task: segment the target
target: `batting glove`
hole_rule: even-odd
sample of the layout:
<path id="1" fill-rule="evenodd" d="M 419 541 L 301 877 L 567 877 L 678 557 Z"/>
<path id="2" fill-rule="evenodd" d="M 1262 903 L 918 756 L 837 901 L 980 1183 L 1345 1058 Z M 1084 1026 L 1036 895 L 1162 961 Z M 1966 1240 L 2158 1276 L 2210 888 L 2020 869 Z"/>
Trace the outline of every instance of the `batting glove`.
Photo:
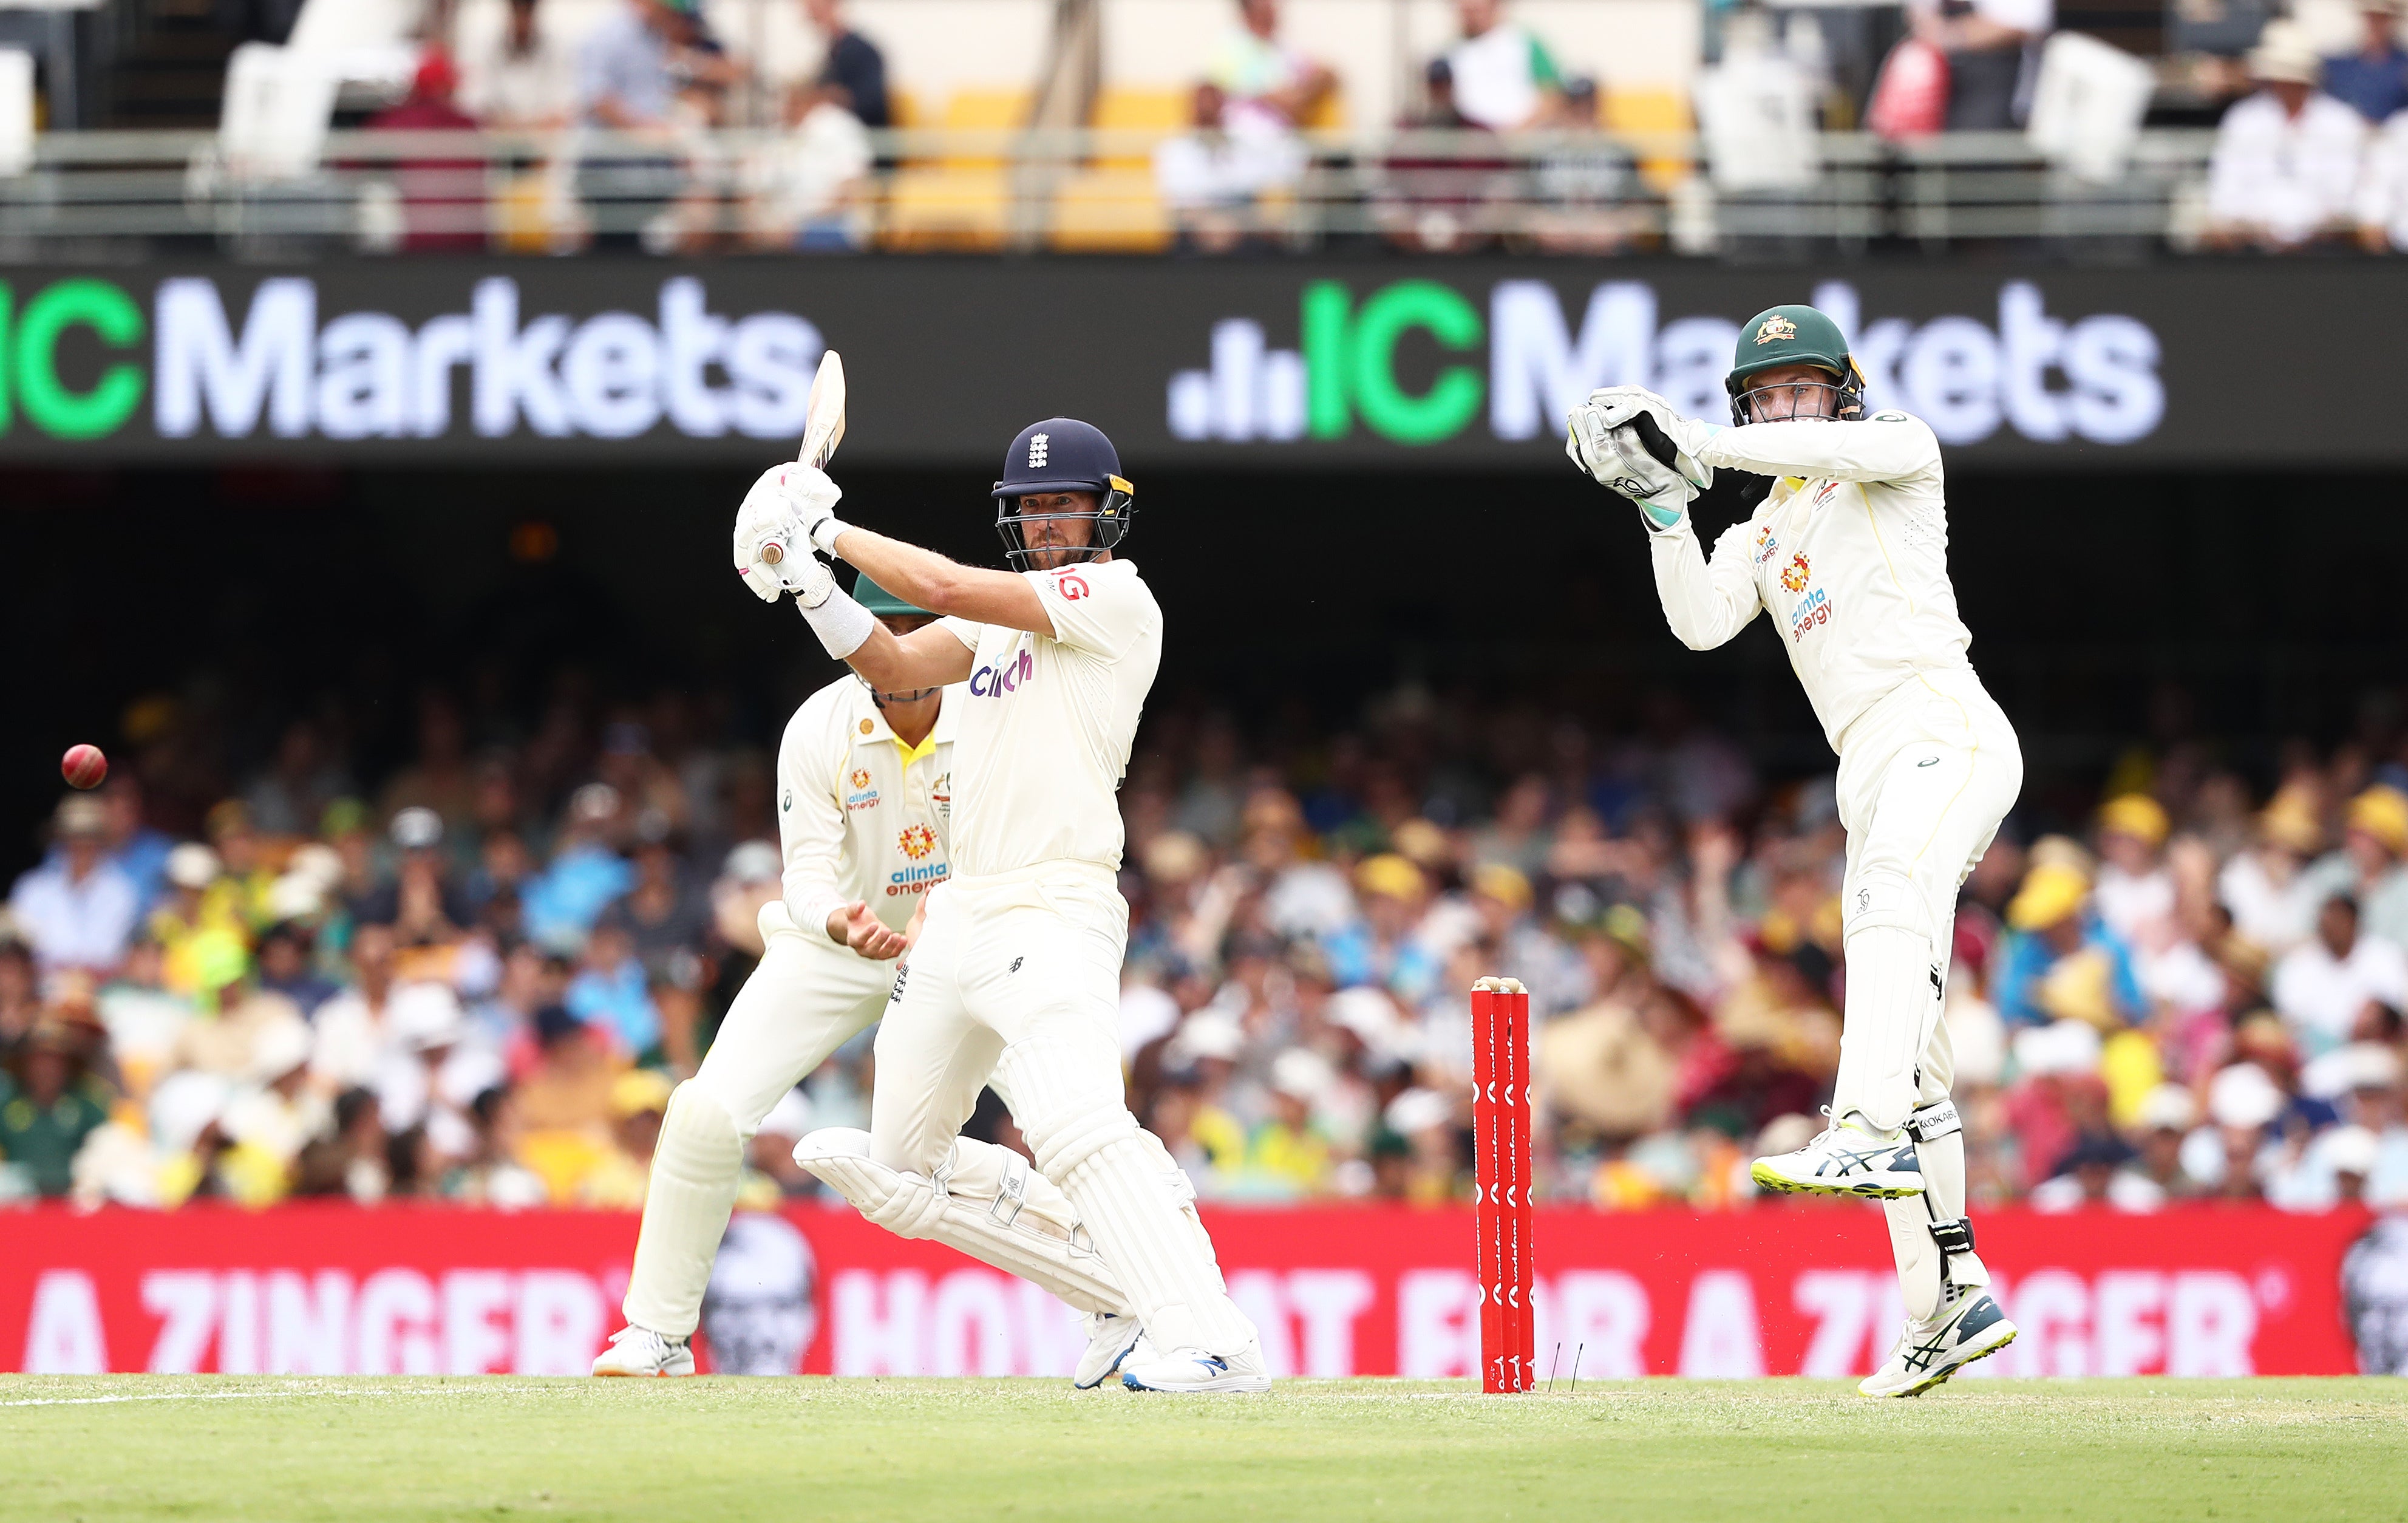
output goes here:
<path id="1" fill-rule="evenodd" d="M 1696 458 L 1719 428 L 1715 425 L 1680 416 L 1660 395 L 1637 385 L 1602 388 L 1592 393 L 1585 406 L 1599 409 L 1607 427 L 1638 426 L 1645 442 L 1654 447 L 1659 441 L 1647 435 L 1657 432 L 1670 446 L 1672 458 L 1665 461 L 1700 490 L 1713 484 L 1713 470 Z"/>

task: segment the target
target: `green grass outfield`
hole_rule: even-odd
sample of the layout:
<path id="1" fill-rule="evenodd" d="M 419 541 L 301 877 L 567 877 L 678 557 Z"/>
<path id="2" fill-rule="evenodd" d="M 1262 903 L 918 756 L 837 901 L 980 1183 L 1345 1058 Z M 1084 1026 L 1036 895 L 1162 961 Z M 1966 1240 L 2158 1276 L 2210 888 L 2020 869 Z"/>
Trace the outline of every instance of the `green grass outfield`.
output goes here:
<path id="1" fill-rule="evenodd" d="M 578 1381 L 518 1378 L 47 1377 L 0 1376 L 0 1512 L 11 1518 L 419 1519 L 510 1516 L 680 1519 L 1426 1518 L 1726 1518 L 1775 1523 L 1983 1518 L 2408 1519 L 2408 1380 L 1960 1382 L 1915 1401 L 1874 1401 L 1830 1382 L 1601 1384 L 1516 1398 L 1483 1398 L 1459 1382 L 1293 1381 L 1268 1398 L 1147 1398 L 1039 1381 L 838 1380 Z"/>

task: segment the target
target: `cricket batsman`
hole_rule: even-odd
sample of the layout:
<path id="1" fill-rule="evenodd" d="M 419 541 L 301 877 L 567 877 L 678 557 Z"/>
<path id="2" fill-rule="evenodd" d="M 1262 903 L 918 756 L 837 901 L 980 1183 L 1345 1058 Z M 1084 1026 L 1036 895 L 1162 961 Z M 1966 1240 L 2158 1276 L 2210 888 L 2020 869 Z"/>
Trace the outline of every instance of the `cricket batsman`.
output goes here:
<path id="1" fill-rule="evenodd" d="M 928 896 L 925 923 L 896 978 L 877 1044 L 870 1132 L 819 1131 L 802 1140 L 796 1157 L 879 1221 L 894 1197 L 945 1191 L 939 1170 L 990 1070 L 1046 1177 L 1060 1188 L 1144 1327 L 1120 1372 L 1128 1388 L 1184 1392 L 1267 1390 L 1254 1328 L 1229 1300 L 1185 1176 L 1126 1107 L 1116 1016 L 1127 912 L 1115 883 L 1125 841 L 1115 796 L 1161 654 L 1162 613 L 1134 563 L 1115 556 L 1130 527 L 1134 496 L 1109 438 L 1087 423 L 1054 417 L 1027 426 L 1012 442 L 992 496 L 1011 570 L 973 568 L 837 519 L 839 490 L 822 471 L 792 465 L 765 475 L 738 521 L 739 556 L 748 535 L 781 549 L 768 572 L 793 590 L 827 650 L 882 692 L 958 683 L 952 878 Z M 835 588 L 810 551 L 815 547 L 946 618 L 899 637 Z"/>
<path id="2" fill-rule="evenodd" d="M 879 689 L 848 674 L 810 696 L 787 724 L 776 769 L 783 868 L 782 895 L 759 912 L 766 954 L 739 992 L 697 1072 L 673 1092 L 659 1135 L 624 1308 L 627 1323 L 592 1366 L 595 1376 L 688 1375 L 695 1370 L 690 1341 L 737 1194 L 746 1143 L 778 1100 L 845 1042 L 880 1018 L 918 909 L 949 873 L 953 759 L 963 690 L 931 682 Z M 1058 1193 L 1010 1150 L 951 1136 L 935 1144 L 946 1198 L 900 1202 L 917 1210 L 910 1235 L 934 1237 L 999 1268 L 1026 1274 L 1085 1314 L 1091 1343 L 1075 1378 L 1085 1387 L 1099 1383 L 1136 1339 L 1140 1328 Z M 936 618 L 861 577 L 851 601 L 893 636 L 909 635 Z M 752 568 L 747 583 L 772 601 L 785 590 Z"/>
<path id="3" fill-rule="evenodd" d="M 1928 425 L 1899 410 L 1865 414 L 1864 380 L 1836 323 L 1814 307 L 1775 306 L 1742 327 L 1730 373 L 1731 427 L 1678 416 L 1658 395 L 1629 385 L 1600 390 L 1570 414 L 1567 452 L 1581 467 L 1640 508 L 1670 628 L 1693 650 L 1719 647 L 1767 609 L 1839 761 L 1838 801 L 1848 841 L 1842 894 L 1846 1009 L 1828 1128 L 1798 1151 L 1755 1161 L 1752 1177 L 1768 1189 L 1884 1200 L 1909 1323 L 1889 1360 L 1859 1387 L 1865 1395 L 1917 1396 L 2016 1336 L 1992 1296 L 1968 1218 L 1961 1122 L 1949 1096 L 1954 1062 L 1942 1013 L 1956 895 L 2018 795 L 2023 769 L 2015 732 L 1973 671 L 1946 564 L 1947 529 L 1939 444 Z M 1760 503 L 1702 554 L 1687 507 L 1719 467 L 1773 479 Z"/>

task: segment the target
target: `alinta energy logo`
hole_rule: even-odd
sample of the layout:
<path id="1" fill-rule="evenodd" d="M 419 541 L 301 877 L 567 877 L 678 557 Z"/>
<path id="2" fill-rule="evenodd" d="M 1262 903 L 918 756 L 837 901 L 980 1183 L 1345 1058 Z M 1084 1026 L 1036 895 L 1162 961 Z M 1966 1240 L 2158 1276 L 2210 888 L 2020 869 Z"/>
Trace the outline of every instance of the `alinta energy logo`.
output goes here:
<path id="1" fill-rule="evenodd" d="M 1299 294 L 1297 349 L 1272 348 L 1271 328 L 1254 316 L 1224 317 L 1211 327 L 1208 367 L 1177 371 L 1168 384 L 1168 428 L 1180 440 L 1255 443 L 1346 439 L 1356 428 L 1405 447 L 1463 439 L 1485 414 L 1487 437 L 1503 442 L 1559 438 L 1563 417 L 1599 385 L 1648 384 L 1687 415 L 1719 420 L 1728 415 L 1723 381 L 1739 337 L 1739 318 L 1724 314 L 1664 317 L 1651 283 L 1620 280 L 1593 286 L 1577 315 L 1553 283 L 1530 279 L 1497 281 L 1484 306 L 1448 283 L 1410 278 L 1358 295 L 1344 280 L 1312 280 Z M 1826 281 L 1810 298 L 1849 332 L 1874 408 L 1903 408 L 1923 418 L 1948 445 L 1978 444 L 2006 430 L 2033 442 L 2130 443 L 2156 431 L 2166 410 L 2158 338 L 2143 321 L 2120 313 L 2053 316 L 2039 285 L 2020 279 L 1999 286 L 1992 312 L 1919 320 L 1867 314 L 1854 284 Z M 1400 378 L 1399 351 L 1426 356 L 1435 349 L 1437 362 L 1420 359 Z M 1768 295 L 1754 280 L 1744 283 L 1750 300 Z"/>
<path id="2" fill-rule="evenodd" d="M 372 309 L 322 311 L 321 283 L 308 276 L 271 276 L 233 300 L 241 279 L 190 276 L 159 280 L 146 309 L 127 284 L 84 276 L 22 288 L 0 280 L 0 438 L 19 428 L 63 441 L 104 438 L 123 429 L 149 395 L 155 431 L 164 438 L 430 439 L 466 430 L 480 438 L 633 438 L 663 426 L 686 438 L 790 438 L 802 429 L 813 369 L 824 346 L 817 326 L 794 312 L 764 311 L 738 318 L 710 312 L 702 281 L 688 276 L 662 280 L 652 311 L 524 312 L 518 280 L 502 275 L 477 280 L 461 309 L 410 320 Z"/>

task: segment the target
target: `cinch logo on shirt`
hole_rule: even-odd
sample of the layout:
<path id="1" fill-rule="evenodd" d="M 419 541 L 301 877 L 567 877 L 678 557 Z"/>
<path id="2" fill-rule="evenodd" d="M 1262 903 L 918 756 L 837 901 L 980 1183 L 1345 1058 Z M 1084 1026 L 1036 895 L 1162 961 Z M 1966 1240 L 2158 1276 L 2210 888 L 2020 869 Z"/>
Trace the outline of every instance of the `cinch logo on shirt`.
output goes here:
<path id="1" fill-rule="evenodd" d="M 981 666 L 970 680 L 969 690 L 973 696 L 999 697 L 1014 691 L 1033 676 L 1033 654 L 1024 645 L 1013 657 L 1006 659 L 1000 668 Z"/>

